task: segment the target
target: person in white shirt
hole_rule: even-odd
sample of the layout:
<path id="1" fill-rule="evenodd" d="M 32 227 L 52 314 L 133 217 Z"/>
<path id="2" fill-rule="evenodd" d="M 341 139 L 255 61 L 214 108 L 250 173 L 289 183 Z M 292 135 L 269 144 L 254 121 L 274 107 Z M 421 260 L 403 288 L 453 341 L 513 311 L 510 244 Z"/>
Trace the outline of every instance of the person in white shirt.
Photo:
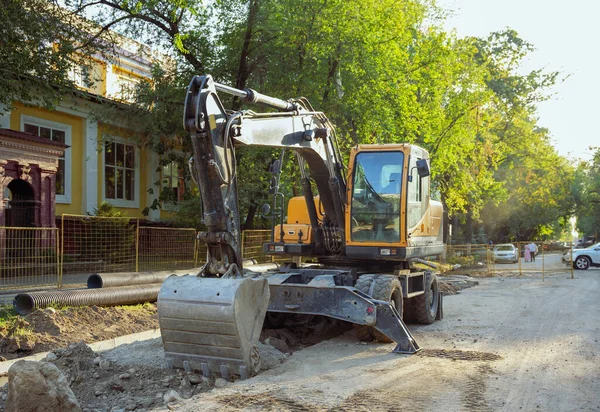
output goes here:
<path id="1" fill-rule="evenodd" d="M 529 246 L 531 252 L 531 256 L 532 262 L 535 262 L 535 255 L 537 254 L 538 248 L 537 250 L 537 246 L 533 241 Z"/>

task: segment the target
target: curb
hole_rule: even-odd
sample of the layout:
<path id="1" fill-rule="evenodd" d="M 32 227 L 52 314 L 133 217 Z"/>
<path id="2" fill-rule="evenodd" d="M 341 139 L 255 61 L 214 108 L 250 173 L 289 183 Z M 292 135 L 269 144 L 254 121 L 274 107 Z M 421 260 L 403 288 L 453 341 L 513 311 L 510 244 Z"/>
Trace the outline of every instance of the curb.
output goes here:
<path id="1" fill-rule="evenodd" d="M 131 334 L 93 343 L 87 344 L 94 352 L 101 352 L 109 350 L 124 344 L 127 344 L 139 341 L 153 339 L 161 336 L 160 329 L 153 329 L 147 331 Z M 49 352 L 45 352 L 37 353 L 33 355 L 1 362 L 0 363 L 0 377 L 6 376 L 10 367 L 15 363 L 21 360 L 32 361 L 39 361 L 45 358 Z"/>

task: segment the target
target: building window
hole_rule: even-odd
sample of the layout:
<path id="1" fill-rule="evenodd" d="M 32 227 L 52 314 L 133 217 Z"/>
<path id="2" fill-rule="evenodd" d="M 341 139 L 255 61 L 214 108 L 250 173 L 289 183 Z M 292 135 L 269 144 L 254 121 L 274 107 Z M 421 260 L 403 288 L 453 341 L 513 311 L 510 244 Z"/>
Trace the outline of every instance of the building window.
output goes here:
<path id="1" fill-rule="evenodd" d="M 83 65 L 74 66 L 70 71 L 69 76 L 72 81 L 79 87 L 87 89 L 91 89 L 94 85 L 94 81 L 92 78 L 92 70 L 88 65 L 82 64 Z"/>
<path id="2" fill-rule="evenodd" d="M 162 167 L 162 184 L 163 196 L 166 202 L 173 203 L 175 204 L 183 200 L 184 188 L 182 174 L 176 162 L 172 162 Z"/>
<path id="3" fill-rule="evenodd" d="M 70 146 L 71 142 L 71 126 L 69 125 L 49 121 L 28 116 L 21 116 L 21 128 L 24 132 L 33 134 L 40 137 L 65 144 Z M 70 203 L 70 194 L 71 178 L 70 174 L 71 152 L 68 147 L 59 158 L 56 176 L 56 201 L 60 203 Z"/>
<path id="4" fill-rule="evenodd" d="M 134 145 L 112 141 L 106 141 L 104 147 L 104 165 L 105 199 L 127 201 L 132 202 L 136 200 L 136 149 Z"/>
<path id="5" fill-rule="evenodd" d="M 116 70 L 116 79 L 115 86 L 116 98 L 129 102 L 133 102 L 135 98 L 136 89 L 141 79 L 127 72 L 120 70 Z"/>

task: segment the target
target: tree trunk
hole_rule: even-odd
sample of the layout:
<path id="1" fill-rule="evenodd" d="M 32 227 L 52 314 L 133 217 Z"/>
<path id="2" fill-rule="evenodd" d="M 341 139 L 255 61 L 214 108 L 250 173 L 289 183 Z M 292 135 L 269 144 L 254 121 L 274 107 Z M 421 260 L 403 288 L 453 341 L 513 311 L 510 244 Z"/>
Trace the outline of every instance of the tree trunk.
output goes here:
<path id="1" fill-rule="evenodd" d="M 244 37 L 242 48 L 240 55 L 240 59 L 236 76 L 235 87 L 239 89 L 245 89 L 250 73 L 249 57 L 250 53 L 250 46 L 254 32 L 254 28 L 259 8 L 259 0 L 251 0 L 249 6 L 246 31 Z M 241 103 L 238 98 L 234 98 L 234 107 L 239 109 L 241 107 Z"/>
<path id="2" fill-rule="evenodd" d="M 465 234 L 465 242 L 466 244 L 470 244 L 472 243 L 473 233 L 473 228 L 472 213 L 470 207 L 467 207 L 466 215 Z"/>

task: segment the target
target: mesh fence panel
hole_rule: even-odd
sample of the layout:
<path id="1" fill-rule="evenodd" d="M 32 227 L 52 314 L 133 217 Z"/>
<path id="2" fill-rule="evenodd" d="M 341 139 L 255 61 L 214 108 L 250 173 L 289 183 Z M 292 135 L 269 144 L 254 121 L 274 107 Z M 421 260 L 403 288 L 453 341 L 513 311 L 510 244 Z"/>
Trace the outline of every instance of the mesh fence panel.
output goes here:
<path id="1" fill-rule="evenodd" d="M 196 231 L 192 229 L 166 228 L 151 227 L 139 227 L 138 232 L 138 271 L 174 270 L 181 269 L 190 269 L 196 267 L 197 262 L 196 249 L 197 245 L 196 238 Z"/>
<path id="2" fill-rule="evenodd" d="M 570 255 L 572 246 L 554 242 L 525 241 L 519 242 L 498 244 L 494 245 L 447 245 L 445 257 L 442 262 L 447 264 L 447 269 L 473 269 L 481 273 L 486 273 L 490 275 L 541 276 L 562 273 L 572 274 L 572 267 L 565 260 L 565 254 Z"/>
<path id="3" fill-rule="evenodd" d="M 445 256 L 441 259 L 443 263 L 447 264 L 449 268 L 471 268 L 480 270 L 491 274 L 493 267 L 493 260 L 488 245 L 480 244 L 469 244 L 465 245 L 447 245 Z"/>
<path id="4" fill-rule="evenodd" d="M 273 262 L 274 260 L 272 256 L 265 255 L 263 251 L 263 243 L 268 243 L 271 239 L 271 230 L 249 230 L 243 232 L 242 239 L 243 259 L 254 259 L 259 263 Z"/>
<path id="5" fill-rule="evenodd" d="M 61 234 L 63 246 L 61 264 L 63 274 L 78 273 L 117 272 L 136 271 L 136 256 L 138 220 L 129 218 L 63 215 L 61 225 Z"/>
<path id="6" fill-rule="evenodd" d="M 32 228 L 0 227 L 0 290 L 5 289 L 23 288 L 56 284 L 60 287 L 59 266 L 59 245 L 57 228 Z"/>

